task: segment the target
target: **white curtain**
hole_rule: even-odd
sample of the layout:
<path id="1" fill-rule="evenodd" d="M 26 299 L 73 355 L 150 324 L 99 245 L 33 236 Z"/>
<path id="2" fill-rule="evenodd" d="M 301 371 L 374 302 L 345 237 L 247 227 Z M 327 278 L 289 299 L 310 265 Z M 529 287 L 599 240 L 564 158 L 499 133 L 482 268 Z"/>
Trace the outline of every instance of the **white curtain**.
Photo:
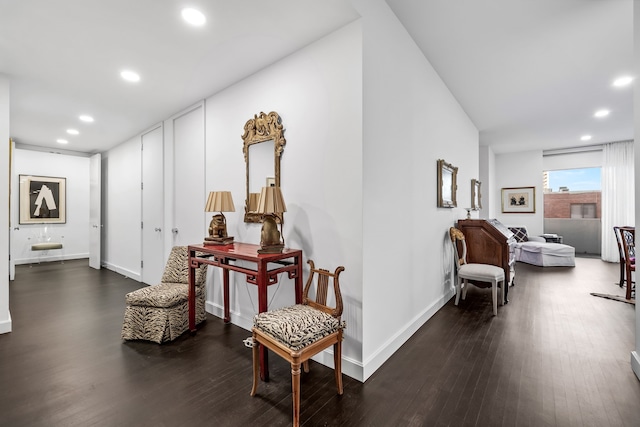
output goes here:
<path id="1" fill-rule="evenodd" d="M 602 225 L 602 233 L 601 256 L 602 260 L 612 262 L 619 262 L 619 254 L 613 229 L 614 226 L 635 226 L 634 145 L 633 141 L 603 144 L 602 189 L 601 217 Z"/>

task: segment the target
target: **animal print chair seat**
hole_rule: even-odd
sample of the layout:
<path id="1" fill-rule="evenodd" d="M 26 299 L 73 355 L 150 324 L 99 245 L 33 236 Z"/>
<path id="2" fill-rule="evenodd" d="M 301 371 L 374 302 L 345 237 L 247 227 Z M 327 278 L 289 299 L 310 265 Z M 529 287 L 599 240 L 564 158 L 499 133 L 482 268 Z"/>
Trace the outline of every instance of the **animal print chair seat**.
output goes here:
<path id="1" fill-rule="evenodd" d="M 121 337 L 125 340 L 146 340 L 155 342 L 160 344 L 175 339 L 187 330 L 189 326 L 188 315 L 188 248 L 184 246 L 177 246 L 172 249 L 159 285 L 145 287 L 129 293 L 125 297 L 126 306 Z M 206 263 L 196 269 L 196 323 L 200 323 L 206 319 L 205 306 L 205 299 Z"/>

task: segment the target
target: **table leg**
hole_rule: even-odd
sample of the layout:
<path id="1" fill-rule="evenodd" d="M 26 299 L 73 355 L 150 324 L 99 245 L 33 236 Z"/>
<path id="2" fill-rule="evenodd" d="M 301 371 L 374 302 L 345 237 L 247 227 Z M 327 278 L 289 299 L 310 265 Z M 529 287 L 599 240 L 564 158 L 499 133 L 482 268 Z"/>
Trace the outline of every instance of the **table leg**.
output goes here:
<path id="1" fill-rule="evenodd" d="M 302 282 L 302 261 L 301 257 L 295 256 L 294 261 L 296 266 L 295 289 L 295 298 L 296 304 L 301 304 L 302 302 L 303 285 Z"/>
<path id="2" fill-rule="evenodd" d="M 223 288 L 224 310 L 224 323 L 230 323 L 229 295 L 229 271 L 227 268 L 223 268 Z"/>
<path id="3" fill-rule="evenodd" d="M 195 269 L 198 263 L 192 259 L 195 258 L 195 251 L 191 250 L 189 252 L 189 258 L 188 262 L 189 266 L 188 272 L 189 284 L 188 298 L 189 324 L 189 329 L 193 334 L 196 330 L 195 311 Z"/>
<path id="4" fill-rule="evenodd" d="M 267 281 L 267 263 L 260 261 L 258 264 L 257 280 L 258 290 L 259 314 L 268 310 L 268 301 L 267 294 L 268 290 Z M 266 347 L 260 344 L 260 376 L 263 381 L 269 381 L 268 364 L 268 353 Z"/>

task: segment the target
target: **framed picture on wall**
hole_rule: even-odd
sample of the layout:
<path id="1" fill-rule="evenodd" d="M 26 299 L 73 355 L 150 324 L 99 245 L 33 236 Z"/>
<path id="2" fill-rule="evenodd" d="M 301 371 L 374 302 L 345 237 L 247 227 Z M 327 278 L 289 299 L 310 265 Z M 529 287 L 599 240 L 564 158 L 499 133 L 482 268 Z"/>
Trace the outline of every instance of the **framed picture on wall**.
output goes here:
<path id="1" fill-rule="evenodd" d="M 513 188 L 502 188 L 502 213 L 535 213 L 535 187 L 515 187 Z"/>
<path id="2" fill-rule="evenodd" d="M 19 175 L 19 224 L 59 224 L 66 223 L 66 178 L 26 175 Z"/>

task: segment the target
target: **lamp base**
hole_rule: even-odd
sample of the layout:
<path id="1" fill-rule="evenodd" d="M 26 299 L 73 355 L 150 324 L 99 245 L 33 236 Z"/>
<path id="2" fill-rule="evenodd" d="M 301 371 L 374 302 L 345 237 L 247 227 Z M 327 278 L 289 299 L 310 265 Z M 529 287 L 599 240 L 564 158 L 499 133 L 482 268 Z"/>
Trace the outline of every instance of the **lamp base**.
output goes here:
<path id="1" fill-rule="evenodd" d="M 215 237 L 207 236 L 209 237 L 205 237 L 204 242 L 203 242 L 205 246 L 210 245 L 228 245 L 234 243 L 234 238 L 233 236 L 223 237 Z"/>
<path id="2" fill-rule="evenodd" d="M 265 245 L 261 246 L 261 248 L 257 250 L 257 253 L 261 254 L 270 253 L 282 253 L 282 252 L 284 248 L 284 244 L 277 244 L 273 245 Z"/>

